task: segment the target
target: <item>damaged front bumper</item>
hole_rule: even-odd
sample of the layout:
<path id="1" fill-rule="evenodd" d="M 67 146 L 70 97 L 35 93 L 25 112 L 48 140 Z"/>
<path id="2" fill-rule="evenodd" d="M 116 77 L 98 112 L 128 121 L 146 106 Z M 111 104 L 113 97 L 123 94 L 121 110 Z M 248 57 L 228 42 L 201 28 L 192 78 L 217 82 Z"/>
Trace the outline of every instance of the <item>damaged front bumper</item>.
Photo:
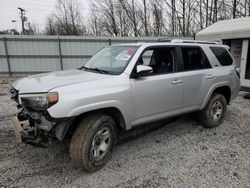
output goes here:
<path id="1" fill-rule="evenodd" d="M 19 143 L 24 142 L 22 143 L 30 144 L 34 146 L 42 147 L 46 147 L 48 146 L 49 140 L 47 139 L 41 139 L 43 138 L 35 134 L 35 132 L 31 130 L 24 130 L 22 125 L 18 119 L 17 117 L 13 117 L 11 120 L 12 125 L 14 129 L 18 144 Z"/>
<path id="2" fill-rule="evenodd" d="M 19 97 L 19 91 L 13 87 L 10 91 L 11 95 L 11 99 L 17 103 L 17 108 L 19 109 L 19 113 L 11 120 L 18 142 L 22 142 L 28 144 L 34 145 L 35 146 L 44 147 L 48 146 L 51 142 L 54 137 L 60 141 L 62 141 L 65 137 L 67 132 L 75 117 L 69 118 L 64 118 L 56 119 L 51 117 L 47 110 L 48 106 L 46 104 L 46 108 L 36 108 L 33 106 L 40 106 L 38 105 L 31 105 L 32 102 L 34 102 L 34 98 L 39 98 L 35 100 L 44 100 L 38 97 L 51 97 L 52 102 L 54 100 L 53 96 L 56 96 L 58 101 L 58 94 L 56 93 L 52 93 L 46 94 L 42 93 L 38 94 L 30 94 L 25 97 L 23 93 L 23 104 L 22 101 Z"/>
<path id="3" fill-rule="evenodd" d="M 19 114 L 11 119 L 11 123 L 14 129 L 17 140 L 19 143 L 24 142 L 22 143 L 30 144 L 34 146 L 43 147 L 47 147 L 49 144 L 51 140 L 50 131 L 47 131 L 49 132 L 43 130 L 38 127 L 38 123 L 34 121 L 31 119 L 24 119 L 22 114 L 19 113 Z"/>
<path id="4" fill-rule="evenodd" d="M 39 147 L 45 147 L 49 146 L 49 145 L 54 138 L 59 139 L 57 140 L 62 141 L 66 135 L 70 125 L 72 124 L 73 119 L 65 119 L 49 121 L 45 118 L 44 114 L 42 114 L 35 112 L 28 112 L 27 110 L 23 109 L 17 114 L 18 115 L 11 119 L 11 123 L 14 129 L 17 140 L 20 144 L 22 142 L 28 144 Z"/>

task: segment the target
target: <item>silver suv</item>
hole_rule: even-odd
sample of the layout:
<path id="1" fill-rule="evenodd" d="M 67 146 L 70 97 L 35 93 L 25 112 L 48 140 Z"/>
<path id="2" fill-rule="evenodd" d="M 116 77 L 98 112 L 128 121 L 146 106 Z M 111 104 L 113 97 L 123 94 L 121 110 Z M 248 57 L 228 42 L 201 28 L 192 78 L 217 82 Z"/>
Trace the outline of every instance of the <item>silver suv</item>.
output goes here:
<path id="1" fill-rule="evenodd" d="M 37 146 L 45 147 L 55 138 L 62 141 L 67 137 L 71 138 L 69 150 L 71 159 L 75 165 L 87 171 L 92 172 L 97 170 L 105 165 L 111 156 L 112 151 L 116 143 L 118 130 L 128 130 L 143 124 L 191 112 L 197 112 L 198 121 L 204 126 L 210 128 L 218 126 L 222 121 L 228 105 L 237 95 L 240 88 L 239 70 L 235 66 L 231 57 L 228 46 L 213 43 L 192 41 L 177 41 L 168 42 L 124 44 L 102 49 L 83 66 L 77 69 L 47 73 L 26 77 L 15 82 L 11 91 L 12 99 L 18 103 L 19 113 L 12 120 L 16 135 L 20 141 Z"/>

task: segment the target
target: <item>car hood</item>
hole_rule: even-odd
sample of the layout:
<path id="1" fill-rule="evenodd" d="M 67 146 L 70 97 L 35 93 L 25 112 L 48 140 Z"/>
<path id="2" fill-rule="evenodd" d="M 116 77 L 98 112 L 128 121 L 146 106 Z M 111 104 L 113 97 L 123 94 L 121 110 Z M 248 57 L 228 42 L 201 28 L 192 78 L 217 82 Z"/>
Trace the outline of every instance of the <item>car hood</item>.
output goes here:
<path id="1" fill-rule="evenodd" d="M 103 79 L 111 77 L 111 75 L 95 73 L 93 72 L 89 72 L 82 70 L 75 69 L 71 70 L 61 71 L 46 73 L 30 76 L 17 80 L 18 81 L 14 82 L 13 87 L 21 93 L 32 93 L 43 92 L 47 92 L 52 89 L 63 86 L 82 82 L 86 82 L 96 80 Z"/>

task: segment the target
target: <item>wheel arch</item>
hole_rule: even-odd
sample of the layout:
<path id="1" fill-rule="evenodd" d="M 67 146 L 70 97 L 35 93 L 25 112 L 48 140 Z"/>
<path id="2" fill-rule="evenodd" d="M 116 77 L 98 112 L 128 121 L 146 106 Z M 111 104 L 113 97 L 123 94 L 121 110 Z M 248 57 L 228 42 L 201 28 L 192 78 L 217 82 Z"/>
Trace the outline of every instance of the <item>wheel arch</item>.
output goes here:
<path id="1" fill-rule="evenodd" d="M 215 86 L 212 88 L 211 88 L 206 97 L 201 107 L 201 109 L 204 109 L 206 106 L 209 100 L 214 93 L 218 93 L 222 94 L 225 98 L 227 102 L 227 104 L 230 104 L 231 96 L 231 89 L 229 85 L 225 84 L 223 85 L 219 85 Z"/>
<path id="2" fill-rule="evenodd" d="M 107 115 L 113 118 L 117 125 L 117 127 L 119 127 L 125 130 L 126 128 L 126 123 L 122 113 L 117 107 L 107 107 L 105 108 L 97 109 L 86 112 L 80 115 L 81 118 L 83 118 L 87 115 L 94 113 L 98 113 Z"/>
<path id="3" fill-rule="evenodd" d="M 223 87 L 219 87 L 215 89 L 213 93 L 217 93 L 222 94 L 225 98 L 227 102 L 228 105 L 230 103 L 231 95 L 231 90 L 229 86 L 221 86 Z"/>
<path id="4" fill-rule="evenodd" d="M 85 112 L 75 117 L 73 121 L 71 123 L 68 128 L 65 126 L 65 130 L 67 128 L 66 133 L 63 138 L 60 138 L 60 140 L 62 140 L 66 137 L 73 134 L 73 133 L 76 129 L 80 121 L 81 121 L 87 116 L 93 114 L 104 114 L 109 116 L 113 118 L 116 123 L 118 131 L 122 131 L 126 130 L 126 123 L 122 113 L 118 108 L 114 107 L 107 107 L 105 108 L 97 109 Z"/>

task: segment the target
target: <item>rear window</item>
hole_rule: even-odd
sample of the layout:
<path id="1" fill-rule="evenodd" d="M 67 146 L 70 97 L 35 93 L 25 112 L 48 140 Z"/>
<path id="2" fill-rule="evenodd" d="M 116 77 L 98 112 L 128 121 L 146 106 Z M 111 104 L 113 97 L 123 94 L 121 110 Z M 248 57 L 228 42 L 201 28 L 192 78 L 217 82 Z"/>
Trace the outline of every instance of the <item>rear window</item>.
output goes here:
<path id="1" fill-rule="evenodd" d="M 225 48 L 221 47 L 210 47 L 210 48 L 218 60 L 222 66 L 226 66 L 234 64 L 233 63 L 233 61 L 230 55 L 229 54 L 229 53 Z"/>
<path id="2" fill-rule="evenodd" d="M 184 71 L 188 71 L 195 70 L 211 68 L 211 66 L 206 57 L 201 49 L 202 48 L 196 47 L 181 47 L 182 54 L 183 58 L 184 67 Z"/>

